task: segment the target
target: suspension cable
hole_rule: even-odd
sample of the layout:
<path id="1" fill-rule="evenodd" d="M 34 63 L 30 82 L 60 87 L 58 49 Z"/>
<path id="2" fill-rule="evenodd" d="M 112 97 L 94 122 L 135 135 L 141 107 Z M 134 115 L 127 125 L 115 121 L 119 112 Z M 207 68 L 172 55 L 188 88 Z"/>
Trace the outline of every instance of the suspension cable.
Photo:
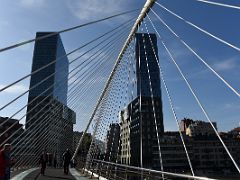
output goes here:
<path id="1" fill-rule="evenodd" d="M 200 55 L 189 46 L 186 42 L 171 29 L 161 17 L 156 14 L 154 10 L 151 9 L 151 10 L 158 19 L 168 28 L 171 33 L 173 33 L 182 44 L 187 47 L 187 49 L 193 53 L 197 58 L 198 59 L 209 69 L 223 82 L 226 86 L 232 90 L 234 94 L 236 94 L 239 98 L 240 96 L 240 95 L 226 80 L 211 67 Z"/>
<path id="2" fill-rule="evenodd" d="M 135 12 L 136 11 L 140 9 L 133 9 L 135 10 L 126 11 L 122 13 L 116 14 L 108 17 L 93 21 L 83 24 L 69 28 L 61 30 L 57 32 L 52 33 L 41 37 L 32 39 L 15 44 L 4 48 L 0 49 L 0 53 L 4 51 L 5 51 L 21 46 L 32 42 L 37 41 L 50 37 L 63 33 L 74 30 L 75 29 L 76 29 L 89 25 L 93 24 L 110 19 L 116 17 L 131 13 Z"/>
<path id="3" fill-rule="evenodd" d="M 209 4 L 211 5 L 215 5 L 223 7 L 231 8 L 235 9 L 240 10 L 240 7 L 238 6 L 226 4 L 217 2 L 215 2 L 207 0 L 196 0 L 196 1 Z"/>
<path id="4" fill-rule="evenodd" d="M 149 60 L 146 48 L 146 40 L 144 34 L 142 34 L 144 49 L 144 53 L 146 62 L 148 77 L 150 90 L 151 98 L 152 107 L 154 120 L 156 133 L 157 140 L 158 146 L 159 159 L 160 163 L 161 171 L 163 171 L 163 164 L 162 157 L 161 146 L 159 138 L 160 138 L 158 126 L 157 121 L 155 105 L 154 100 L 152 85 L 152 78 L 150 73 Z M 155 56 L 155 60 L 158 61 L 157 54 L 156 56 L 155 50 L 153 46 L 153 43 L 150 35 L 148 31 L 149 30 L 147 30 L 149 41 L 150 39 L 151 46 Z M 143 19 L 143 22 L 146 28 L 146 26 L 145 21 Z M 162 179 L 164 180 L 164 176 L 162 173 Z M 159 76 L 159 73 L 158 74 Z"/>
<path id="5" fill-rule="evenodd" d="M 144 7 L 141 12 L 132 29 L 127 39 L 124 44 L 122 49 L 120 52 L 113 69 L 106 84 L 104 90 L 103 88 L 102 94 L 101 94 L 94 110 L 92 116 L 91 116 L 89 121 L 87 125 L 83 134 L 83 135 L 79 141 L 77 148 L 75 151 L 74 155 L 73 156 L 73 160 L 76 155 L 76 153 L 80 147 L 81 144 L 83 139 L 84 135 L 88 129 L 91 123 L 95 113 L 96 113 L 96 109 L 98 108 L 99 104 L 105 93 L 105 92 L 109 85 L 110 80 L 111 82 L 112 76 L 113 76 L 118 65 L 121 60 L 123 54 L 131 41 L 131 40 L 134 35 L 134 34 L 137 30 L 138 26 L 141 22 L 143 18 L 148 12 L 151 6 L 154 4 L 155 0 L 147 0 L 147 1 L 144 6 Z"/>
<path id="6" fill-rule="evenodd" d="M 189 154 L 187 150 L 186 144 L 184 140 L 183 135 L 180 129 L 180 126 L 175 109 L 173 103 L 170 93 L 169 89 L 166 82 L 164 78 L 164 76 L 160 62 L 158 60 L 158 64 L 160 71 L 160 76 L 164 85 L 167 95 L 171 109 L 172 112 L 177 125 L 181 140 L 187 157 L 188 162 L 192 175 L 195 176 L 195 173 L 194 173 L 191 161 Z M 155 26 L 152 21 L 150 17 L 149 16 L 148 14 L 147 16 L 151 24 L 158 36 L 162 44 L 164 44 L 164 42 L 161 37 Z M 156 55 L 155 58 L 157 58 Z M 146 28 L 147 30 L 147 25 Z"/>
<path id="7" fill-rule="evenodd" d="M 198 104 L 200 108 L 204 114 L 208 121 L 212 127 L 217 136 L 222 144 L 227 153 L 232 161 L 234 165 L 240 174 L 240 170 L 238 166 L 228 149 L 220 136 L 215 127 L 210 119 L 210 118 L 205 109 L 200 101 L 198 97 L 192 88 L 182 71 L 178 65 L 170 52 L 166 46 L 164 42 L 163 45 L 167 52 L 169 56 L 177 68 L 182 77 L 186 83 L 188 87 Z"/>
<path id="8" fill-rule="evenodd" d="M 35 98 L 28 103 L 28 104 L 24 106 L 10 117 L 7 120 L 0 124 L 1 125 L 5 124 L 10 119 L 16 115 L 29 105 L 33 103 L 38 97 Z M 110 42 L 102 46 L 104 47 L 100 48 L 101 49 L 96 52 L 98 52 L 105 48 L 110 47 L 107 45 L 112 45 L 109 43 L 114 42 L 118 42 L 114 39 L 116 39 L 115 37 L 112 41 L 110 38 Z M 46 92 L 52 87 L 56 84 L 54 84 L 52 85 L 43 91 L 40 95 L 44 94 Z M 86 62 L 86 59 L 85 61 L 73 69 L 70 73 L 74 71 L 74 70 L 78 68 Z M 52 95 L 50 93 L 50 95 L 45 97 L 40 103 L 44 101 L 46 99 Z M 69 80 L 73 78 L 76 73 L 70 77 Z M 118 37 L 119 39 L 119 36 L 122 37 L 122 32 Z M 78 57 L 75 60 L 78 58 L 82 57 L 82 55 Z M 29 113 L 31 113 L 29 112 L 26 114 L 24 115 L 27 115 Z M 64 82 L 60 82 L 60 84 L 62 83 Z M 59 88 L 59 86 L 56 87 Z M 2 135 L 1 133 L 0 137 Z M 97 54 L 92 54 L 95 55 Z M 73 82 L 72 84 L 74 84 Z M 106 45 L 108 46 L 105 46 Z"/>
<path id="9" fill-rule="evenodd" d="M 170 13 L 176 17 L 180 19 L 189 25 L 197 29 L 207 35 L 213 38 L 226 45 L 238 51 L 239 52 L 240 52 L 240 48 L 220 38 L 214 35 L 206 30 L 205 30 L 198 26 L 194 24 L 189 21 L 184 19 L 184 18 L 168 9 L 166 7 L 161 4 L 157 2 L 155 3 L 160 6 L 163 9 Z"/>
<path id="10" fill-rule="evenodd" d="M 35 116 L 37 116 L 40 113 L 40 111 L 37 112 L 34 116 L 34 117 L 31 118 L 30 120 L 34 119 Z M 45 108 L 49 103 L 45 105 L 43 108 Z M 74 84 L 75 86 L 77 86 L 77 84 L 76 85 L 73 83 L 72 84 Z M 102 64 L 102 61 L 100 61 L 101 63 L 100 64 Z M 78 77 L 78 80 L 81 76 Z M 98 67 L 96 66 L 98 63 L 94 67 Z M 39 117 L 39 119 L 43 116 Z M 111 55 L 108 56 L 111 57 Z M 72 89 L 75 88 L 73 87 Z M 24 116 L 21 118 L 22 119 Z M 116 40 L 115 42 L 117 42 Z M 105 56 L 107 56 L 107 54 Z M 60 86 L 57 86 L 60 87 Z M 70 97 L 71 97 L 71 94 Z M 14 126 L 15 124 L 12 127 Z M 8 127 L 11 128 L 11 127 Z M 94 74 L 92 73 L 92 74 Z M 70 89 L 70 90 L 72 90 Z M 47 99 L 45 98 L 45 99 Z M 5 134 L 3 133 L 3 134 Z M 113 47 L 114 47 L 114 46 Z M 99 61 L 98 61 L 99 62 Z M 95 68 L 96 69 L 96 68 Z M 99 69 L 100 70 L 100 69 Z M 93 71 L 94 72 L 94 71 Z M 73 77 L 73 76 L 72 77 Z M 86 81 L 85 81 L 86 82 Z M 71 84 L 70 84 L 71 85 Z M 42 102 L 42 101 L 41 102 Z M 20 129 L 19 129 L 20 130 Z M 2 135 L 2 134 L 1 135 Z M 9 137 L 10 138 L 10 137 Z"/>
<path id="11" fill-rule="evenodd" d="M 33 118 L 34 120 L 34 117 L 38 115 L 41 111 L 38 111 L 30 120 L 30 122 Z M 45 113 L 41 115 L 38 119 L 42 119 L 40 118 L 43 117 L 46 113 L 47 115 L 47 112 L 43 112 Z M 46 107 L 50 104 L 52 103 L 50 102 L 46 104 L 42 109 L 44 109 Z M 76 91 L 74 91 L 70 94 L 69 98 L 73 95 L 74 95 Z M 13 134 L 12 135 L 12 136 L 8 137 L 8 139 L 6 139 L 6 141 L 13 136 L 13 135 L 19 131 L 17 131 Z M 101 66 L 100 64 L 99 69 L 98 73 L 99 72 L 101 72 L 100 69 L 101 69 L 103 68 L 100 68 Z M 79 82 L 78 84 L 73 84 L 76 86 L 78 86 Z M 3 145 L 4 142 L 0 145 L 0 146 Z M 33 125 L 38 121 L 34 122 L 35 123 L 31 125 Z M 81 78 L 81 76 L 77 77 L 80 78 Z M 108 56 L 111 57 L 111 55 Z M 81 92 L 84 93 L 86 92 Z M 103 63 L 99 63 L 101 64 Z M 85 80 L 84 82 L 86 82 Z M 95 81 L 96 83 L 96 80 Z M 84 95 L 83 96 L 84 98 Z M 81 100 L 80 101 L 81 103 Z"/>
<path id="12" fill-rule="evenodd" d="M 29 74 L 28 74 L 12 83 L 11 83 L 8 85 L 0 89 L 0 93 L 1 92 L 10 87 L 18 83 L 31 76 L 44 69 L 55 63 L 56 61 L 64 58 L 83 48 L 95 41 L 99 39 L 104 36 L 104 34 L 94 39 L 79 47 L 73 50 L 66 54 L 55 59 L 49 63 L 34 71 Z"/>
<path id="13" fill-rule="evenodd" d="M 56 71 L 45 78 L 33 86 L 28 90 L 18 96 L 8 103 L 4 105 L 0 108 L 0 112 L 2 110 L 14 102 L 21 97 L 27 93 L 31 90 L 34 89 L 47 80 L 51 77 L 55 75 L 58 71 L 62 70 L 65 67 L 60 67 L 60 69 L 56 70 Z M 112 33 L 116 30 L 121 27 L 122 28 L 129 24 L 133 19 L 131 19 L 127 21 L 113 29 L 105 33 L 97 38 L 96 38 L 88 43 L 89 44 L 90 44 L 103 37 Z M 83 56 L 94 49 L 100 45 L 108 39 L 110 38 L 108 37 L 102 41 L 92 48 L 86 52 L 84 53 L 80 56 L 79 56 L 70 62 L 69 65 L 70 65 L 81 57 Z M 75 70 L 72 70 L 69 74 L 73 71 Z M 79 50 L 78 47 L 77 49 Z"/>

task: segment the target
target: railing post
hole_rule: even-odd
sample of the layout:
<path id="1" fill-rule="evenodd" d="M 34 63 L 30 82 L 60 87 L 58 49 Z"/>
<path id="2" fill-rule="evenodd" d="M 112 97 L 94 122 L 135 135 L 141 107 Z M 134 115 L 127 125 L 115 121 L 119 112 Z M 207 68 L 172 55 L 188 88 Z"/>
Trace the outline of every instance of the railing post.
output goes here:
<path id="1" fill-rule="evenodd" d="M 109 179 L 110 176 L 111 178 L 111 174 L 112 166 L 110 166 L 110 172 L 109 170 L 107 179 Z"/>
<path id="2" fill-rule="evenodd" d="M 127 166 L 125 169 L 125 178 L 126 180 L 128 176 L 127 175 Z"/>
<path id="3" fill-rule="evenodd" d="M 98 176 L 98 180 L 100 178 L 101 174 L 102 167 L 102 163 L 100 162 L 99 161 L 100 167 Z"/>
<path id="4" fill-rule="evenodd" d="M 148 175 L 148 180 L 150 180 L 150 179 L 151 174 L 149 170 Z"/>
<path id="5" fill-rule="evenodd" d="M 114 179 L 116 179 L 117 173 L 117 167 L 116 165 L 114 169 L 115 169 Z"/>
<path id="6" fill-rule="evenodd" d="M 90 166 L 90 171 L 92 172 L 90 178 L 94 177 L 93 176 L 94 170 L 94 164 L 93 159 Z M 92 167 L 92 171 L 91 169 Z"/>

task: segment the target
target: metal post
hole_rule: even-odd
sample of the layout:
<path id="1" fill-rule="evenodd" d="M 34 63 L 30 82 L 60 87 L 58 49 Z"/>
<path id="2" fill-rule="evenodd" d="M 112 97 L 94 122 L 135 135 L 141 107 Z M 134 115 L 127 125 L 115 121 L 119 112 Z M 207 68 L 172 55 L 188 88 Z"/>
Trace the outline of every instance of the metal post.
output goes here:
<path id="1" fill-rule="evenodd" d="M 171 172 L 161 171 L 152 169 L 142 168 L 134 166 L 124 165 L 125 164 L 120 164 L 109 162 L 98 160 L 94 160 L 97 162 L 104 164 L 108 164 L 114 166 L 114 165 L 118 167 L 123 168 L 125 169 L 125 173 L 129 168 L 132 171 L 141 171 L 151 173 L 151 175 L 155 176 L 159 176 L 163 174 L 170 177 L 181 179 L 185 179 L 200 180 L 217 180 L 215 179 L 206 177 L 194 176 L 186 174 L 175 173 Z"/>
<path id="2" fill-rule="evenodd" d="M 98 180 L 100 178 L 101 174 L 102 167 L 102 163 L 100 161 L 100 171 L 99 169 Z"/>
<path id="3" fill-rule="evenodd" d="M 93 176 L 94 170 L 94 163 L 92 159 L 92 161 L 89 169 L 93 172 L 91 174 L 90 178 L 94 177 Z M 91 169 L 92 166 L 92 170 Z"/>
<path id="4" fill-rule="evenodd" d="M 110 169 L 108 173 L 108 178 L 106 179 L 110 179 L 111 177 L 112 166 L 110 166 Z"/>
<path id="5" fill-rule="evenodd" d="M 127 166 L 125 169 L 125 178 L 126 180 L 128 176 L 127 175 Z"/>

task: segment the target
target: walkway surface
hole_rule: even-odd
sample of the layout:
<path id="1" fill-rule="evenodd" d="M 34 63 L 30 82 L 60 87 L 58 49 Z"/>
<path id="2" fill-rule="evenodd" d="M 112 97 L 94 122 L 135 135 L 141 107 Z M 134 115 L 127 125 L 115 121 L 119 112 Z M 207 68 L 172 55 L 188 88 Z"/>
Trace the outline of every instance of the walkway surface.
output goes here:
<path id="1" fill-rule="evenodd" d="M 78 171 L 74 169 L 70 169 L 70 173 L 67 175 L 66 176 L 63 172 L 63 169 L 59 169 L 49 168 L 46 169 L 45 174 L 44 176 L 40 174 L 40 169 L 38 168 L 33 168 L 35 169 L 31 169 L 18 174 L 19 175 L 17 175 L 10 179 L 13 180 L 52 180 L 56 179 L 61 180 L 85 180 L 89 179 L 85 177 L 80 174 L 79 171 Z"/>

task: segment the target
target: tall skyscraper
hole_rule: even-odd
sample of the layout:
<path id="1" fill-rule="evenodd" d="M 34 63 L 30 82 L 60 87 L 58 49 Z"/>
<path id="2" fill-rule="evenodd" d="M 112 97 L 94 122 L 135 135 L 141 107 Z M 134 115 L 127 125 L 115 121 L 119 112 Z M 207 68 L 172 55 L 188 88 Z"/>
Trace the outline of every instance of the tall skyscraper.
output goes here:
<path id="1" fill-rule="evenodd" d="M 130 155 L 129 152 L 129 147 L 125 150 L 122 143 L 122 152 L 125 152 L 121 156 L 122 162 L 135 166 L 160 170 L 160 162 L 157 135 L 161 136 L 164 131 L 162 105 L 160 83 L 160 78 L 158 62 L 158 58 L 157 39 L 155 34 L 151 34 L 137 33 L 135 37 L 136 37 L 135 55 L 136 63 L 137 92 L 137 96 L 120 114 L 121 124 L 121 129 L 124 127 L 129 130 L 130 133 L 121 133 L 121 141 L 125 141 L 126 145 L 126 139 L 129 139 L 127 144 L 130 144 Z M 124 114 L 129 114 L 125 118 Z M 127 159 L 125 156 L 127 152 Z"/>
<path id="2" fill-rule="evenodd" d="M 76 115 L 71 109 L 67 107 L 68 74 L 69 64 L 67 56 L 61 40 L 60 35 L 53 35 L 55 36 L 48 37 L 35 42 L 32 65 L 32 72 L 38 71 L 31 76 L 30 84 L 30 88 L 28 100 L 29 104 L 27 108 L 26 128 L 30 133 L 30 144 L 29 153 L 39 154 L 39 149 L 46 149 L 51 152 L 61 154 L 66 148 L 70 148 L 72 144 L 73 134 L 73 124 L 75 123 Z M 51 32 L 38 32 L 36 35 L 37 38 L 50 34 Z"/>
<path id="3" fill-rule="evenodd" d="M 137 96 L 151 97 L 152 94 L 153 96 L 154 97 L 161 97 L 160 82 L 159 70 L 158 61 L 158 53 L 157 42 L 157 38 L 155 34 L 136 33 L 136 37 L 135 56 L 136 62 L 137 84 Z M 151 81 L 152 93 L 151 95 L 150 87 L 150 83 Z M 150 82 L 149 79 L 149 75 L 150 77 Z"/>
<path id="4" fill-rule="evenodd" d="M 41 40 L 36 42 L 34 48 L 33 58 L 32 65 L 32 73 L 42 67 L 49 65 L 47 64 L 52 63 L 51 65 L 36 73 L 31 76 L 30 87 L 33 87 L 44 79 L 46 79 L 45 81 L 29 92 L 29 101 L 38 96 L 44 97 L 50 96 L 67 106 L 68 74 L 69 64 L 64 47 L 61 40 L 60 35 L 56 35 Z M 50 34 L 52 32 L 39 32 L 36 34 L 36 38 Z M 54 61 L 59 58 L 61 58 L 55 62 Z"/>
<path id="5" fill-rule="evenodd" d="M 157 38 L 155 34 L 136 33 L 136 41 L 135 52 L 136 50 L 135 57 L 136 61 L 137 91 L 137 98 L 142 101 L 140 105 L 144 108 L 146 106 L 152 114 L 148 116 L 153 117 L 153 110 L 155 109 L 157 123 L 159 127 L 158 128 L 161 133 L 165 132 L 164 131 L 163 119 L 162 106 L 161 91 L 160 78 L 160 73 L 158 63 L 158 57 Z"/>

